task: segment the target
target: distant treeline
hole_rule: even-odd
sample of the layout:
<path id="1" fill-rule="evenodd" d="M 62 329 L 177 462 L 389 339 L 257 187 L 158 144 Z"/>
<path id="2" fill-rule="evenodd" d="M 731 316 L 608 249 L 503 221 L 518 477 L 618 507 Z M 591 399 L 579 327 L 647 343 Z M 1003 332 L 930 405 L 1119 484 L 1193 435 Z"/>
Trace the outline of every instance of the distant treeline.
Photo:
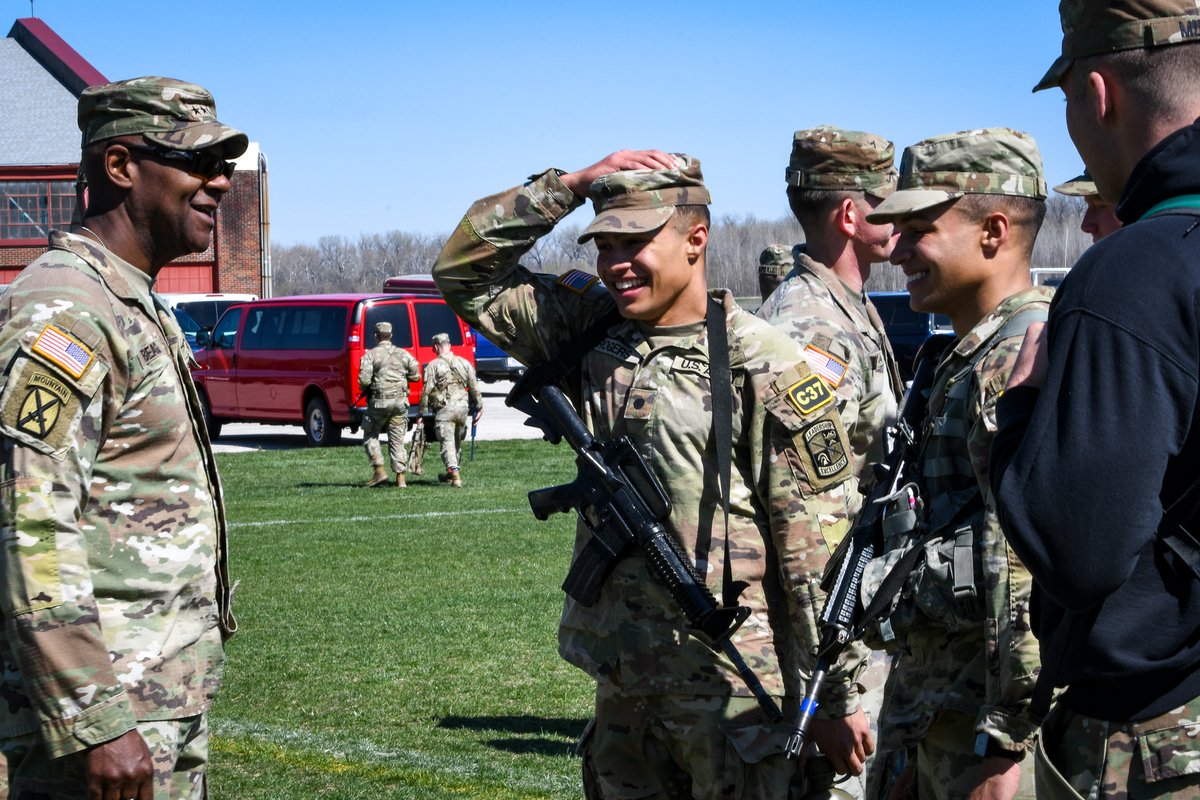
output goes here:
<path id="1" fill-rule="evenodd" d="M 379 291 L 387 276 L 429 273 L 446 237 L 393 231 L 383 234 L 363 235 L 354 240 L 338 236 L 321 237 L 315 245 L 274 246 L 272 250 L 274 295 Z M 798 224 L 791 218 L 767 220 L 726 216 L 714 221 L 710 237 L 707 261 L 710 285 L 729 288 L 738 296 L 757 296 L 757 260 L 764 247 L 774 243 L 790 245 L 805 240 Z M 1085 207 L 1082 199 L 1053 195 L 1049 198 L 1046 219 L 1036 243 L 1032 263 L 1033 268 L 1062 268 L 1071 266 L 1092 241 L 1078 229 Z M 594 272 L 595 247 L 576 243 L 582 225 L 560 225 L 521 260 L 531 270 L 558 273 L 574 268 Z M 886 264 L 875 267 L 867 289 L 875 291 L 903 289 L 904 280 L 899 268 Z"/>

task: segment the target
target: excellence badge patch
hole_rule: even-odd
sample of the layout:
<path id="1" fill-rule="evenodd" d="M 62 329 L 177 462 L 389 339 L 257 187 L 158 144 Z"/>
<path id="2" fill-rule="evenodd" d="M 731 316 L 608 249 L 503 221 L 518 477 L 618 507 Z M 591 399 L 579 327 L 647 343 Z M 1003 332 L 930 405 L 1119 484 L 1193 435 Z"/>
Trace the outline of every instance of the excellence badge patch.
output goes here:
<path id="1" fill-rule="evenodd" d="M 801 435 L 805 448 L 813 466 L 816 480 L 824 481 L 832 479 L 849 465 L 848 456 L 840 434 L 834 422 L 829 419 L 822 419 L 805 428 Z"/>
<path id="2" fill-rule="evenodd" d="M 32 350 L 64 370 L 68 374 L 76 379 L 81 378 L 90 366 L 94 358 L 92 351 L 82 342 L 56 326 L 51 324 L 46 326 L 32 345 Z"/>
<path id="3" fill-rule="evenodd" d="M 788 388 L 786 394 L 789 402 L 804 416 L 809 416 L 833 400 L 833 395 L 828 385 L 817 375 L 813 375 L 794 384 Z"/>

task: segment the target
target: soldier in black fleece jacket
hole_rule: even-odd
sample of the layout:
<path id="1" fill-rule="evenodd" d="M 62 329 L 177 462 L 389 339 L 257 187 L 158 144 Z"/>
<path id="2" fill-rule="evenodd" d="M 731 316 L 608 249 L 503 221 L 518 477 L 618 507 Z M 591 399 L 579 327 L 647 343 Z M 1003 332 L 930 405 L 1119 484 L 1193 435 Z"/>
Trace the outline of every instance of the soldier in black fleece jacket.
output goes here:
<path id="1" fill-rule="evenodd" d="M 1030 622 L 1041 644 L 1043 670 L 1055 686 L 1065 686 L 1043 726 L 1037 757 L 1038 798 L 1200 796 L 1200 562 L 1200 546 L 1181 544 L 1178 522 L 1163 513 L 1200 478 L 1200 121 L 1200 38 L 1200 16 L 1192 2 L 1155 0 L 1138 3 L 1079 0 L 1063 3 L 1064 53 L 1037 88 L 1060 86 L 1067 97 L 1067 127 L 1103 197 L 1120 200 L 1117 214 L 1125 226 L 1087 250 L 1061 286 L 1042 337 L 1031 333 L 997 411 L 999 430 L 991 448 L 991 478 L 1005 535 L 1036 581 Z M 1194 511 L 1181 521 L 1200 533 Z"/>

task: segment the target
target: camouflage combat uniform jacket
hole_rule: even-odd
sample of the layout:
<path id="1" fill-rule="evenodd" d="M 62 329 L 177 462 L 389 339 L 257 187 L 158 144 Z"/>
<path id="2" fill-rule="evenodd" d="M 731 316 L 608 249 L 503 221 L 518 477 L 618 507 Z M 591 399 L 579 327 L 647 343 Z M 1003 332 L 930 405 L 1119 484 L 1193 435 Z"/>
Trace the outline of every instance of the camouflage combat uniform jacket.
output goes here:
<path id="1" fill-rule="evenodd" d="M 133 728 L 135 721 L 184 718 L 205 712 L 217 688 L 223 664 L 223 636 L 233 633 L 226 555 L 226 526 L 216 466 L 189 371 L 190 352 L 172 315 L 152 299 L 150 278 L 87 238 L 52 231 L 49 251 L 23 270 L 0 300 L 0 360 L 4 370 L 0 392 L 0 466 L 3 494 L 0 504 L 0 604 L 6 627 L 0 635 L 0 738 L 38 733 L 53 758 L 113 739 Z"/>
<path id="2" fill-rule="evenodd" d="M 925 562 L 914 569 L 889 620 L 902 645 L 888 685 L 882 721 L 882 748 L 910 747 L 922 738 L 934 716 L 944 708 L 976 716 L 978 730 L 1007 751 L 1023 752 L 1036 728 L 1028 709 L 1039 660 L 1037 643 L 1029 629 L 1030 574 L 1008 546 L 998 522 L 988 479 L 989 450 L 996 431 L 995 407 L 1019 352 L 1028 323 L 1044 319 L 1053 290 L 1036 286 L 1008 297 L 947 352 L 935 372 L 918 459 L 929 526 L 938 533 L 925 545 Z M 890 541 L 884 546 L 890 557 L 898 553 L 903 542 Z M 969 557 L 972 574 L 959 567 Z M 966 589 L 974 590 L 974 599 L 963 596 Z"/>
<path id="3" fill-rule="evenodd" d="M 420 379 L 420 366 L 415 357 L 405 349 L 398 347 L 389 340 L 381 342 L 362 356 L 359 367 L 359 387 L 370 392 L 370 407 L 380 407 L 392 410 L 397 407 L 407 414 L 409 383 Z"/>
<path id="4" fill-rule="evenodd" d="M 471 407 L 478 408 L 483 404 L 474 368 L 464 359 L 449 352 L 437 357 L 426 365 L 423 390 L 420 402 L 420 413 L 423 417 L 431 409 L 435 412 L 440 412 L 444 409 L 450 409 L 457 413 L 465 415 Z"/>
<path id="5" fill-rule="evenodd" d="M 740 598 L 753 612 L 732 639 L 771 695 L 794 693 L 801 648 L 811 654 L 817 644 L 816 615 L 821 601 L 817 580 L 827 558 L 822 516 L 844 516 L 844 483 L 851 475 L 846 436 L 829 391 L 803 360 L 799 347 L 780 332 L 738 308 L 728 293 L 716 292 L 726 315 L 734 396 L 732 428 L 734 432 L 729 531 L 733 578 L 750 584 Z M 719 597 L 722 575 L 724 532 L 711 430 L 709 355 L 704 323 L 657 329 L 624 319 L 607 330 L 607 337 L 581 360 L 578 382 L 564 386 L 588 428 L 602 441 L 627 434 L 665 487 L 674 507 L 665 527 L 694 555 L 702 529 L 711 530 L 711 549 L 700 570 Z M 614 308 L 608 293 L 596 285 L 529 272 L 517 263 L 520 256 L 581 202 L 550 170 L 523 186 L 478 201 L 465 216 L 434 266 L 434 276 L 448 303 L 471 324 L 524 363 L 537 363 L 558 352 Z M 685 619 L 638 551 L 618 563 L 591 608 L 566 598 L 559 631 L 560 655 L 599 681 L 630 695 L 750 695 L 728 660 L 689 636 Z M 855 695 L 824 698 L 831 711 L 845 713 L 857 706 Z M 582 524 L 577 527 L 576 554 L 590 535 Z"/>
<path id="6" fill-rule="evenodd" d="M 904 386 L 882 323 L 869 299 L 855 296 L 831 269 L 807 256 L 802 245 L 792 253 L 797 266 L 758 310 L 756 315 L 784 331 L 802 347 L 811 367 L 824 377 L 834 391 L 842 418 L 850 437 L 854 477 L 847 487 L 849 519 L 855 519 L 862 504 L 862 493 L 870 487 L 870 465 L 884 458 L 884 429 L 895 422 L 899 399 L 903 394 Z"/>

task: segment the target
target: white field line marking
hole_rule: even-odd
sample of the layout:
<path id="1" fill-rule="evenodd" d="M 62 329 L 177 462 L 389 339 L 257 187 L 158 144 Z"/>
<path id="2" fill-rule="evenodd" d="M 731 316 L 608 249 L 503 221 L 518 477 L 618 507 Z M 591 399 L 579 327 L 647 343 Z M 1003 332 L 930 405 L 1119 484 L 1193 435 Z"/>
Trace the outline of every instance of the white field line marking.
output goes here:
<path id="1" fill-rule="evenodd" d="M 211 731 L 215 736 L 233 739 L 244 738 L 277 745 L 300 751 L 323 754 L 344 762 L 362 762 L 454 774 L 465 780 L 478 777 L 481 772 L 477 759 L 470 755 L 445 755 L 409 749 L 387 749 L 367 739 L 338 737 L 270 724 L 216 718 L 210 720 Z M 577 781 L 574 775 L 569 776 L 565 786 L 559 775 L 515 774 L 506 777 L 513 782 L 512 788 L 524 791 L 560 791 L 572 789 Z"/>
<path id="2" fill-rule="evenodd" d="M 250 522 L 232 522 L 228 524 L 229 528 L 276 526 L 283 525 L 301 525 L 346 522 L 367 522 L 383 520 L 420 519 L 439 517 L 483 515 L 488 514 L 529 513 L 529 509 L 481 509 L 454 511 L 438 511 L 418 513 L 375 515 L 358 515 L 313 519 L 281 519 Z"/>

